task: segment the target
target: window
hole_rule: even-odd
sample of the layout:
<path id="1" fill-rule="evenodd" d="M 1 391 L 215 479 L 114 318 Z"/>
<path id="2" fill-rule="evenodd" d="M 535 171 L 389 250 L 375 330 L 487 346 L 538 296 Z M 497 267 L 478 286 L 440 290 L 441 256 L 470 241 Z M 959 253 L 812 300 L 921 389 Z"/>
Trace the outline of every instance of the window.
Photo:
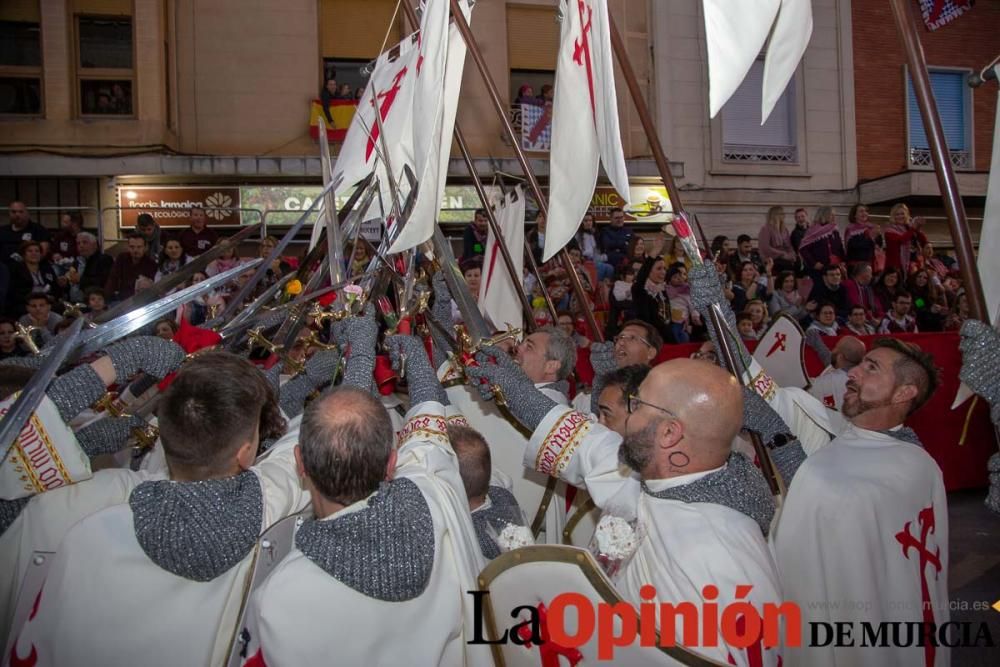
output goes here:
<path id="1" fill-rule="evenodd" d="M 133 24 L 130 16 L 86 16 L 78 15 L 76 19 L 77 33 L 77 85 L 80 116 L 134 116 Z"/>
<path id="2" fill-rule="evenodd" d="M 973 168 L 970 136 L 971 118 L 970 89 L 967 85 L 968 72 L 952 70 L 931 70 L 929 73 L 931 86 L 953 166 L 957 168 Z M 928 141 L 909 75 L 907 73 L 906 84 L 908 127 L 908 161 L 911 167 L 932 167 L 933 165 Z"/>
<path id="3" fill-rule="evenodd" d="M 516 133 L 520 135 L 522 148 L 531 151 L 549 151 L 551 140 L 551 112 L 541 102 L 544 86 L 553 86 L 559 45 L 560 27 L 553 7 L 507 5 L 507 38 L 508 42 L 510 121 Z M 518 97 L 523 86 L 531 86 L 531 96 L 538 99 L 538 103 L 519 104 Z"/>
<path id="4" fill-rule="evenodd" d="M 795 78 L 791 79 L 765 124 L 761 125 L 761 114 L 764 61 L 758 58 L 753 64 L 747 75 L 737 90 L 722 109 L 722 130 L 723 162 L 766 164 L 798 164 Z"/>
<path id="5" fill-rule="evenodd" d="M 42 69 L 40 15 L 37 0 L 0 2 L 0 115 L 40 115 L 42 111 Z"/>

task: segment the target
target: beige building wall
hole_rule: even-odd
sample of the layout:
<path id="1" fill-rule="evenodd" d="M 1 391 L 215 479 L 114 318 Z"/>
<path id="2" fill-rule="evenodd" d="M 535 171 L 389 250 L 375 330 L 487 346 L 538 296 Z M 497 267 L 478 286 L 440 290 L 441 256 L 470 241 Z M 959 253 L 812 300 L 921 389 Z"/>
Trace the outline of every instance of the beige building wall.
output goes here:
<path id="1" fill-rule="evenodd" d="M 806 207 L 811 214 L 818 205 L 834 205 L 841 214 L 855 201 L 857 180 L 850 12 L 850 0 L 813 0 L 814 31 L 796 78 L 799 163 L 795 165 L 730 163 L 722 161 L 721 118 L 709 119 L 707 61 L 703 18 L 700 0 L 674 0 L 652 3 L 651 31 L 653 36 L 657 118 L 660 134 L 670 160 L 684 163 L 684 175 L 679 180 L 684 206 L 697 212 L 709 235 L 745 233 L 756 236 L 769 206 Z"/>

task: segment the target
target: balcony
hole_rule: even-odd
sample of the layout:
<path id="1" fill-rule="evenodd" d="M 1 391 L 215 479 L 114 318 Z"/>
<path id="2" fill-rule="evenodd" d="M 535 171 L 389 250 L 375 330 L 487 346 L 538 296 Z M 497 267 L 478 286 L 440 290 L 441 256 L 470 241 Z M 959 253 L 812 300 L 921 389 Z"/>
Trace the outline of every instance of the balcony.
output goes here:
<path id="1" fill-rule="evenodd" d="M 910 147 L 908 159 L 910 168 L 923 169 L 933 169 L 933 161 L 930 149 L 926 148 Z M 971 152 L 968 150 L 949 150 L 952 164 L 955 169 L 973 169 Z"/>

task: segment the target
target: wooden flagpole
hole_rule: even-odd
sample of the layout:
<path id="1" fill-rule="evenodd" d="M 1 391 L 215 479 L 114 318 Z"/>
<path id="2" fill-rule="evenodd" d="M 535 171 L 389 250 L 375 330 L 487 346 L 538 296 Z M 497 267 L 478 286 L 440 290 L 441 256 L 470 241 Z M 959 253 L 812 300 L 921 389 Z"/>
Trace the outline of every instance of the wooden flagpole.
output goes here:
<path id="1" fill-rule="evenodd" d="M 450 0 L 453 20 L 462 37 L 487 89 L 488 95 L 505 133 L 513 146 L 516 156 L 541 212 L 547 217 L 547 200 L 509 121 L 506 108 L 501 100 L 498 90 L 481 52 L 462 11 L 458 0 Z M 603 333 L 598 325 L 592 309 L 586 307 L 588 302 L 578 275 L 569 257 L 567 250 L 563 248 L 558 254 L 568 275 L 574 293 L 586 319 L 595 341 L 604 342 Z"/>
<path id="2" fill-rule="evenodd" d="M 969 301 L 970 313 L 975 318 L 990 325 L 984 292 L 976 265 L 976 258 L 965 212 L 937 108 L 933 96 L 924 52 L 919 37 L 916 20 L 909 0 L 890 0 L 898 34 L 907 56 L 910 77 L 928 141 L 936 175 L 947 216 L 951 235 L 958 257 L 959 267 Z"/>

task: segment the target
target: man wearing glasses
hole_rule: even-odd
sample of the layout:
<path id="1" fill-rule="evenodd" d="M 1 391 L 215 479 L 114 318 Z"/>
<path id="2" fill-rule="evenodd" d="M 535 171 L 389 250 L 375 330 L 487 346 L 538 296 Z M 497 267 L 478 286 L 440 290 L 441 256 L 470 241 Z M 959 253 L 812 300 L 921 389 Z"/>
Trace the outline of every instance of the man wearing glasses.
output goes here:
<path id="1" fill-rule="evenodd" d="M 628 399 L 624 436 L 590 420 L 586 415 L 546 399 L 517 367 L 489 348 L 477 356 L 480 365 L 466 369 L 471 381 L 488 401 L 494 397 L 493 387 L 501 388 L 515 417 L 533 431 L 524 454 L 524 466 L 587 490 L 601 510 L 638 523 L 645 534 L 633 558 L 612 579 L 624 599 L 637 604 L 650 598 L 641 596 L 640 589 L 651 584 L 657 593 L 652 601 L 701 603 L 705 585 L 717 587 L 719 609 L 735 600 L 737 586 L 752 586 L 747 600 L 759 609 L 766 602 L 781 603 L 777 575 L 765 538 L 775 509 L 771 494 L 761 474 L 746 457 L 732 452 L 731 443 L 743 424 L 743 391 L 734 376 L 701 360 L 677 359 L 655 366 Z M 751 665 L 750 652 L 762 650 L 760 646 L 743 649 L 722 644 L 715 647 L 689 647 L 720 662 L 744 666 Z M 760 663 L 755 654 L 753 664 L 778 665 L 779 651 L 764 648 Z M 679 625 L 676 640 L 682 642 Z"/>
<path id="2" fill-rule="evenodd" d="M 573 408 L 586 414 L 599 415 L 599 400 L 603 387 L 604 377 L 615 370 L 628 366 L 637 365 L 651 366 L 663 345 L 663 340 L 656 328 L 646 322 L 639 320 L 630 320 L 623 325 L 619 334 L 611 341 L 591 344 L 591 362 L 594 372 L 594 380 L 590 393 L 582 392 L 578 393 L 573 402 Z"/>

